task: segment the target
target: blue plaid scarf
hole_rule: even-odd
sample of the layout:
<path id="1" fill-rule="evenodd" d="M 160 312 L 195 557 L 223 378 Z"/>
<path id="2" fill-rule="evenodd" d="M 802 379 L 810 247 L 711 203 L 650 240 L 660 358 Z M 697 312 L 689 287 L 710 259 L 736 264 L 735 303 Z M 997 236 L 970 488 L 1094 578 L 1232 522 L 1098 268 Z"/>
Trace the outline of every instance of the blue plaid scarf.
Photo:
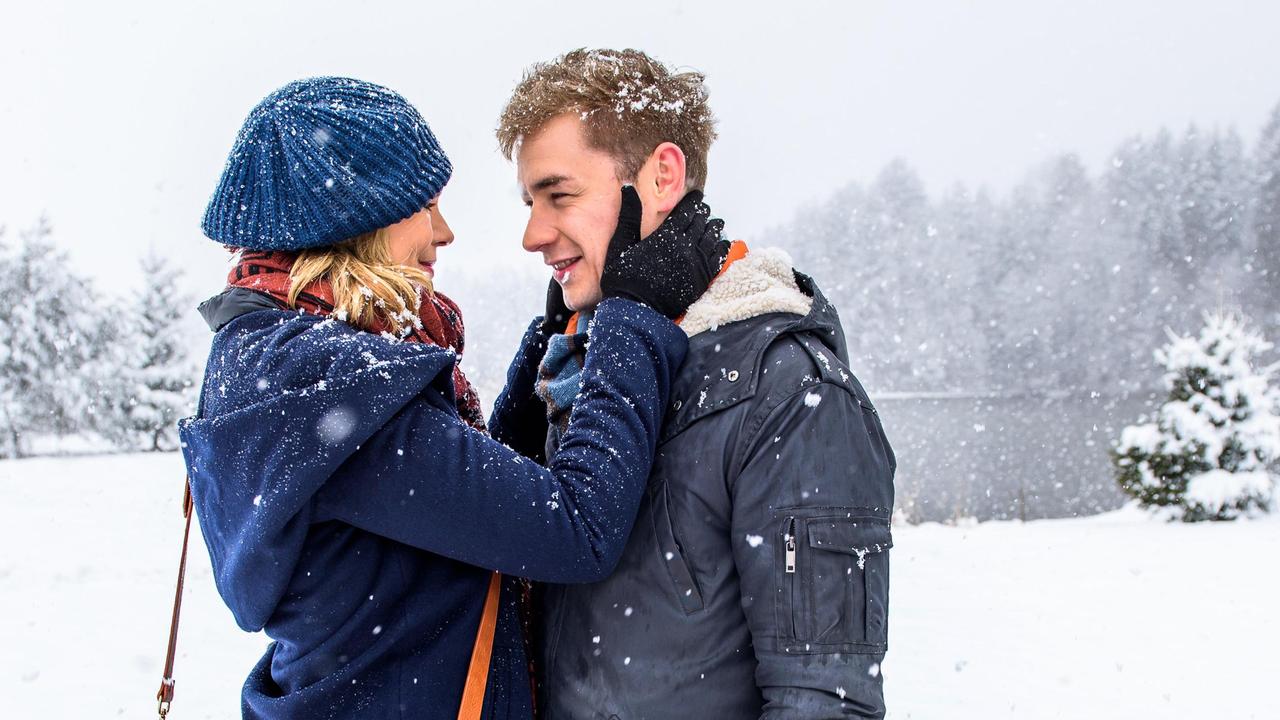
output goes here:
<path id="1" fill-rule="evenodd" d="M 584 366 L 590 326 L 593 315 L 592 311 L 584 311 L 577 314 L 577 323 L 573 333 L 553 335 L 548 341 L 547 351 L 539 368 L 539 378 L 536 385 L 536 393 L 546 403 L 548 422 L 563 432 L 567 429 L 570 413 L 581 386 L 581 374 Z"/>

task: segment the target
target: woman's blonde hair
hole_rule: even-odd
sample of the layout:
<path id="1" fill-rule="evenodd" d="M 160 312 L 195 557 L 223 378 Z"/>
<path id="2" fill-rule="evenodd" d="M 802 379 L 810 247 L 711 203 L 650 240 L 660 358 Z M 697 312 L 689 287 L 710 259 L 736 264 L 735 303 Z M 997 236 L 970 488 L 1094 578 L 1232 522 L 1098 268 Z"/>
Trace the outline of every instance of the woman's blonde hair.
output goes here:
<path id="1" fill-rule="evenodd" d="M 317 279 L 327 281 L 332 290 L 335 316 L 362 330 L 388 329 L 398 337 L 404 337 L 421 325 L 419 314 L 423 291 L 433 292 L 430 276 L 418 268 L 398 264 L 391 258 L 389 233 L 384 228 L 332 245 L 301 250 L 291 269 L 288 302 L 296 308 L 298 295 Z"/>

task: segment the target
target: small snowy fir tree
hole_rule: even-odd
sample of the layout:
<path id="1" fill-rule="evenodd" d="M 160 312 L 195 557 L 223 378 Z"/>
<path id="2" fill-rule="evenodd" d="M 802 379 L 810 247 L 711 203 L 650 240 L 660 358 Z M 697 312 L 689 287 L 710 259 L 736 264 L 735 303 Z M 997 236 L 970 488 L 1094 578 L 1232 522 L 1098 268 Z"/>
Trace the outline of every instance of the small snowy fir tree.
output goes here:
<path id="1" fill-rule="evenodd" d="M 0 248 L 0 344 L 0 456 L 16 457 L 28 453 L 32 436 L 73 434 L 86 428 L 98 407 L 99 391 L 86 369 L 96 365 L 110 341 L 110 319 L 103 311 L 90 283 L 71 272 L 66 254 L 57 250 L 51 239 L 53 227 L 42 217 L 34 227 L 20 234 L 20 243 L 14 249 Z"/>
<path id="2" fill-rule="evenodd" d="M 117 409 L 102 432 L 124 448 L 150 451 L 168 451 L 178 448 L 176 421 L 193 410 L 195 369 L 187 354 L 181 331 L 181 314 L 188 304 L 177 291 L 177 281 L 182 273 L 153 252 L 141 260 L 144 286 L 136 295 L 131 317 L 127 318 L 126 343 L 118 349 L 122 353 L 118 388 L 115 392 Z"/>
<path id="3" fill-rule="evenodd" d="M 1221 313 L 1208 316 L 1199 337 L 1181 337 L 1169 331 L 1170 343 L 1156 352 L 1156 359 L 1167 368 L 1164 381 L 1170 397 L 1158 410 L 1154 422 L 1127 427 L 1112 455 L 1121 488 L 1146 508 L 1159 508 L 1170 517 L 1186 521 L 1229 520 L 1251 512 L 1269 510 L 1276 478 L 1271 469 L 1280 455 L 1280 389 L 1273 385 L 1278 366 L 1255 368 L 1252 360 L 1273 346 L 1236 316 Z"/>

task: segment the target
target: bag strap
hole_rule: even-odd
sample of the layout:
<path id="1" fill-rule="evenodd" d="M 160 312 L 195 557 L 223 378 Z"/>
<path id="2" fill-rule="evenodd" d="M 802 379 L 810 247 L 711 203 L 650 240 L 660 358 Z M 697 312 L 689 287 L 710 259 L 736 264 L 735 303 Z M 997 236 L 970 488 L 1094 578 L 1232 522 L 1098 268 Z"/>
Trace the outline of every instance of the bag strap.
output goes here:
<path id="1" fill-rule="evenodd" d="M 458 716 L 459 720 L 480 720 L 491 661 L 496 626 L 501 584 L 501 573 L 494 572 L 491 577 L 481 620 L 471 658 L 466 683 Z M 185 523 L 166 657 L 161 685 L 157 694 L 159 719 L 164 720 L 169 712 L 174 695 L 175 682 L 173 676 L 177 636 L 183 592 L 191 522 L 193 515 L 193 501 L 188 478 L 185 484 L 182 507 Z"/>
<path id="2" fill-rule="evenodd" d="M 491 577 L 482 617 L 471 658 L 466 682 L 458 715 L 458 720 L 480 720 L 489 672 L 496 626 L 500 591 L 500 573 L 494 572 Z"/>
<path id="3" fill-rule="evenodd" d="M 183 591 L 190 530 L 193 513 L 193 501 L 189 481 L 186 477 L 182 510 L 185 520 L 185 525 L 179 566 L 166 657 L 161 686 L 157 694 L 159 719 L 164 720 L 169 712 L 174 693 L 173 669 L 176 652 L 176 642 Z"/>

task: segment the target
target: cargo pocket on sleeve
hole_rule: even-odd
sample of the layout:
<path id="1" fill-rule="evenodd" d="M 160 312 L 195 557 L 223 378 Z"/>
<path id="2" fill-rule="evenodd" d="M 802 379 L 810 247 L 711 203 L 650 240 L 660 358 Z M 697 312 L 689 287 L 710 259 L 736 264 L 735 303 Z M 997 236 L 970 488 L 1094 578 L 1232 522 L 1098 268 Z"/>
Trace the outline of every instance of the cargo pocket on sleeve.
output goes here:
<path id="1" fill-rule="evenodd" d="M 795 551 L 790 590 L 794 640 L 786 650 L 793 652 L 826 653 L 832 652 L 877 653 L 887 649 L 887 602 L 889 586 L 888 550 L 893 544 L 887 518 L 846 514 L 795 519 L 794 532 Z"/>

